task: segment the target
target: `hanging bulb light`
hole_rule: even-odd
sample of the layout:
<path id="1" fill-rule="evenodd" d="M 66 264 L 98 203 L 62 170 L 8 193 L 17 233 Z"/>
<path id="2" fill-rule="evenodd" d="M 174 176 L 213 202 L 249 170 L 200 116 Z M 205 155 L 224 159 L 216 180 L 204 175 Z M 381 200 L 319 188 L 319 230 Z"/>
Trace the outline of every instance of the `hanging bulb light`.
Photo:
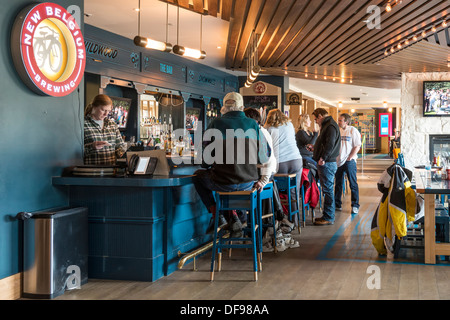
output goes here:
<path id="1" fill-rule="evenodd" d="M 447 23 L 446 20 L 443 20 L 442 25 L 443 28 L 446 28 L 447 27 Z"/>
<path id="2" fill-rule="evenodd" d="M 157 50 L 165 52 L 170 52 L 172 49 L 172 44 L 151 39 L 146 37 L 142 37 L 140 34 L 140 13 L 141 15 L 140 0 L 139 2 L 139 7 L 134 10 L 138 12 L 138 34 L 134 39 L 133 41 L 136 46 L 140 46 L 146 48 Z M 167 27 L 167 21 L 166 23 L 166 29 Z"/>
<path id="3" fill-rule="evenodd" d="M 170 52 L 172 49 L 172 45 L 169 43 L 153 40 L 152 39 L 140 36 L 136 36 L 134 39 L 134 45 L 139 46 L 147 48 L 166 52 Z"/>
<path id="4" fill-rule="evenodd" d="M 204 51 L 199 50 L 186 47 L 178 45 L 175 45 L 173 48 L 173 53 L 187 57 L 189 57 L 199 59 L 204 59 L 206 56 L 206 52 Z"/>
<path id="5" fill-rule="evenodd" d="M 253 81 L 256 79 L 259 74 L 261 70 L 261 69 L 259 65 L 255 65 L 252 69 L 249 76 L 250 80 Z"/>
<path id="6" fill-rule="evenodd" d="M 176 54 L 186 57 L 194 58 L 199 59 L 204 59 L 206 56 L 206 52 L 202 50 L 201 51 L 202 35 L 202 15 L 200 15 L 201 19 L 200 24 L 200 49 L 194 49 L 179 45 L 178 43 L 179 27 L 179 8 L 178 6 L 177 17 L 177 43 L 173 48 L 173 52 Z"/>

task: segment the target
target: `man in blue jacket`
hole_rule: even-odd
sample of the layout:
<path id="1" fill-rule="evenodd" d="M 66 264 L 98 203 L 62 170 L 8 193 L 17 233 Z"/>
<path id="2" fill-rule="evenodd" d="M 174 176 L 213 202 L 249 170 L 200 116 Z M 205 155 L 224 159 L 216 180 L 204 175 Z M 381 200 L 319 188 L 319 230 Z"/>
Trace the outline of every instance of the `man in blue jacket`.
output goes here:
<path id="1" fill-rule="evenodd" d="M 317 162 L 317 166 L 320 182 L 324 196 L 323 216 L 314 220 L 314 225 L 334 225 L 335 215 L 334 181 L 334 180 L 337 169 L 336 159 L 340 151 L 341 141 L 340 130 L 338 125 L 325 109 L 321 108 L 316 108 L 312 114 L 315 118 L 315 122 L 321 127 L 320 133 L 314 145 L 313 159 Z"/>
<path id="2" fill-rule="evenodd" d="M 243 97 L 238 92 L 230 92 L 223 99 L 222 117 L 216 118 L 211 122 L 203 136 L 203 165 L 204 169 L 197 170 L 193 179 L 194 185 L 202 201 L 212 216 L 207 232 L 212 232 L 214 219 L 216 212 L 216 206 L 212 191 L 221 191 L 226 192 L 251 190 L 260 177 L 257 165 L 267 163 L 269 159 L 269 152 L 266 141 L 256 121 L 247 117 L 243 111 L 244 109 Z M 238 234 L 242 226 L 236 217 L 232 216 L 230 220 L 233 224 L 231 230 Z M 219 216 L 219 226 L 223 227 L 228 223 L 224 217 Z"/>

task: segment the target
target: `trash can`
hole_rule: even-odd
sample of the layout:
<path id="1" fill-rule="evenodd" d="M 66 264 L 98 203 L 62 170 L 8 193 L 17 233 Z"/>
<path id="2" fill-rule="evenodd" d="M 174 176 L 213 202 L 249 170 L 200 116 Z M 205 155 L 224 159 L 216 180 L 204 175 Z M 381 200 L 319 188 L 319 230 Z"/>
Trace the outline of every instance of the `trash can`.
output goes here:
<path id="1" fill-rule="evenodd" d="M 88 281 L 88 209 L 83 207 L 48 210 L 34 213 L 22 213 L 24 237 L 24 246 L 23 250 L 24 256 L 23 287 L 22 298 L 51 299 L 62 294 L 67 290 L 79 288 Z"/>

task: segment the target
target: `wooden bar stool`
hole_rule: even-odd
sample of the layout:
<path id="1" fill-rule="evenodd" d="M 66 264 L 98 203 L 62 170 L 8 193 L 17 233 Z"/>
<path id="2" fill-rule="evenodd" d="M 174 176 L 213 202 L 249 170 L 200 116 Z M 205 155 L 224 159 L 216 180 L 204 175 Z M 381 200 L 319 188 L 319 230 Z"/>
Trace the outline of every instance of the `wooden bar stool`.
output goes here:
<path id="1" fill-rule="evenodd" d="M 282 199 L 281 201 L 283 205 L 288 205 L 288 217 L 290 221 L 295 222 L 291 220 L 293 215 L 297 214 L 298 224 L 298 229 L 299 233 L 301 232 L 300 227 L 300 208 L 298 196 L 299 196 L 297 184 L 297 174 L 293 173 L 294 174 L 275 174 L 274 179 L 279 191 L 284 191 L 287 195 L 287 201 Z M 291 190 L 295 190 L 295 199 L 292 199 Z M 297 204 L 297 208 L 294 211 L 293 206 L 294 202 Z M 305 214 L 303 211 L 303 223 L 305 220 Z"/>
<path id="2" fill-rule="evenodd" d="M 276 219 L 273 200 L 273 182 L 268 182 L 258 193 L 258 215 L 257 213 L 258 224 L 262 227 L 258 228 L 260 234 L 258 238 L 262 239 L 262 233 L 264 227 L 269 227 L 269 226 L 273 227 L 273 244 L 274 252 L 277 252 L 276 241 Z M 266 199 L 270 199 L 270 201 L 272 212 L 267 214 L 263 215 L 262 210 L 262 200 Z M 263 224 L 263 219 L 272 217 L 272 222 L 267 224 Z M 262 240 L 259 243 L 259 249 L 260 255 L 262 255 Z M 260 256 L 260 262 L 262 257 Z"/>
<path id="3" fill-rule="evenodd" d="M 211 275 L 210 280 L 214 281 L 214 275 L 216 252 L 217 250 L 218 258 L 218 272 L 221 268 L 222 248 L 248 248 L 252 250 L 253 263 L 254 279 L 256 282 L 258 279 L 257 273 L 261 266 L 260 259 L 259 248 L 263 249 L 260 245 L 261 240 L 259 237 L 261 233 L 257 231 L 258 225 L 257 211 L 258 209 L 258 193 L 256 189 L 250 191 L 218 192 L 215 193 L 216 207 L 217 213 L 215 216 L 212 254 L 211 263 Z M 243 228 L 244 236 L 239 238 L 224 237 L 225 233 L 223 229 L 218 230 L 218 222 L 219 212 L 225 210 L 243 210 L 248 211 L 247 223 L 247 227 Z M 246 233 L 249 237 L 244 237 Z"/>

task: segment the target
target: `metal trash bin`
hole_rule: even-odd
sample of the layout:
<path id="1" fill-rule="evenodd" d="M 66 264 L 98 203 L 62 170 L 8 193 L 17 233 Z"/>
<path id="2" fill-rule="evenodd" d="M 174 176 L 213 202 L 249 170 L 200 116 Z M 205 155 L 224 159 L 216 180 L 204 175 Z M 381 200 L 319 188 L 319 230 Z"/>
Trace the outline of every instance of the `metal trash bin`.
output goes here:
<path id="1" fill-rule="evenodd" d="M 24 236 L 24 256 L 23 287 L 22 298 L 51 299 L 62 294 L 68 289 L 79 288 L 88 281 L 88 209 L 83 207 L 48 210 L 34 213 L 26 213 L 23 226 Z"/>

